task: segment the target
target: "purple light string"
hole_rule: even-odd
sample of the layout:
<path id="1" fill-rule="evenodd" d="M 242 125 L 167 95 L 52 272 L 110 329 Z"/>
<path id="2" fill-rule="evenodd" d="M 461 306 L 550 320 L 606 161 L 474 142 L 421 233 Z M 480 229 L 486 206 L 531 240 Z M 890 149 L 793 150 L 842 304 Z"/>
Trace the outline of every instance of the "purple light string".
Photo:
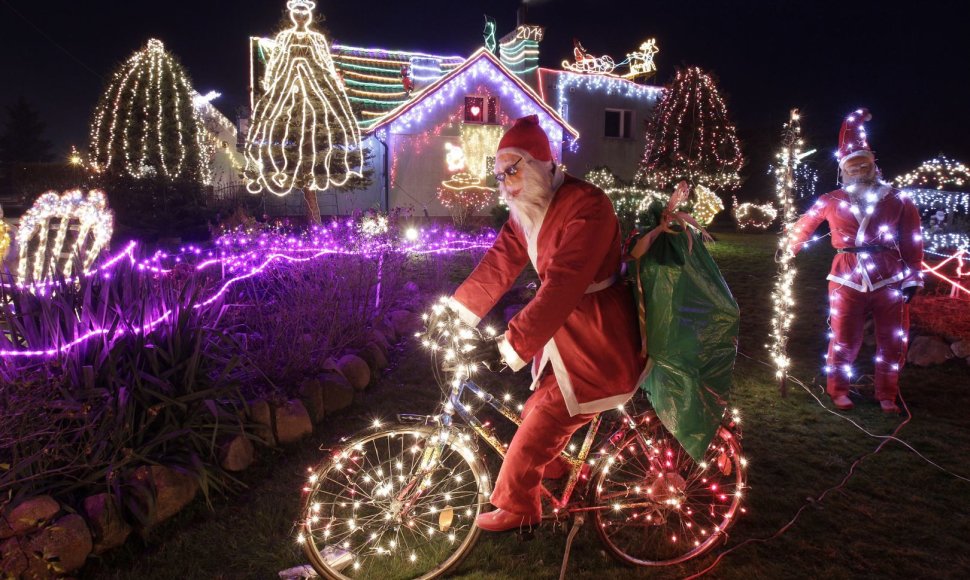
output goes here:
<path id="1" fill-rule="evenodd" d="M 190 246 L 173 255 L 159 250 L 149 258 L 137 263 L 134 257 L 136 242 L 131 242 L 118 254 L 109 258 L 96 268 L 83 273 L 84 278 L 100 273 L 106 279 L 111 277 L 110 269 L 127 257 L 139 270 L 162 274 L 171 274 L 174 264 L 187 263 L 189 258 L 205 255 L 206 259 L 193 266 L 198 273 L 215 265 L 223 266 L 223 272 L 237 272 L 249 266 L 249 271 L 227 278 L 211 296 L 193 305 L 195 309 L 207 307 L 224 295 L 237 283 L 260 274 L 277 261 L 289 264 L 306 263 L 331 255 L 354 256 L 366 259 L 392 252 L 420 255 L 454 253 L 490 247 L 495 236 L 494 232 L 473 236 L 437 229 L 419 232 L 418 239 L 402 242 L 397 246 L 388 239 L 369 239 L 355 232 L 342 244 L 324 227 L 325 235 L 303 240 L 290 236 L 261 236 L 256 238 L 231 234 L 218 239 L 215 246 L 229 246 L 228 250 L 223 249 L 216 258 L 214 251 Z M 89 340 L 108 334 L 108 329 L 98 328 L 89 331 L 63 345 L 31 350 L 0 350 L 0 358 L 24 358 L 51 357 L 63 354 Z M 130 333 L 147 334 L 171 316 L 173 309 L 168 309 L 157 317 L 131 331 L 122 328 L 114 331 L 114 336 L 120 338 Z M 26 286 L 29 290 L 39 290 L 42 296 L 56 282 L 46 281 Z M 247 249 L 239 254 L 230 253 L 237 245 L 240 250 L 255 244 L 258 249 Z M 174 262 L 173 267 L 165 268 L 162 264 L 163 260 Z M 353 221 L 347 221 L 348 228 L 353 227 Z M 258 266 L 252 266 L 262 258 Z M 67 281 L 76 282 L 79 277 Z M 334 222 L 334 229 L 340 226 Z"/>

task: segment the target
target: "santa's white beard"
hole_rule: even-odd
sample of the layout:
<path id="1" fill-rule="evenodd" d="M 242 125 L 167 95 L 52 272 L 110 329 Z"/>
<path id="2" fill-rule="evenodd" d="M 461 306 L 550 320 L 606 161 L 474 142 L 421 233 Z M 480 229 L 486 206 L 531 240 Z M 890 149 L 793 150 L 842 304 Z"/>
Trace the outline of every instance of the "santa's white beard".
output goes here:
<path id="1" fill-rule="evenodd" d="M 527 236 L 531 235 L 533 231 L 540 223 L 552 199 L 554 193 L 552 189 L 553 175 L 546 167 L 536 168 L 529 165 L 519 171 L 522 178 L 523 184 L 518 195 L 514 197 L 510 196 L 505 188 L 504 183 L 499 186 L 503 198 L 509 206 L 511 219 L 521 227 Z"/>
<path id="2" fill-rule="evenodd" d="M 843 175 L 843 188 L 846 192 L 853 203 L 860 204 L 868 193 L 876 191 L 881 185 L 879 171 L 874 167 L 868 174 L 851 177 Z"/>

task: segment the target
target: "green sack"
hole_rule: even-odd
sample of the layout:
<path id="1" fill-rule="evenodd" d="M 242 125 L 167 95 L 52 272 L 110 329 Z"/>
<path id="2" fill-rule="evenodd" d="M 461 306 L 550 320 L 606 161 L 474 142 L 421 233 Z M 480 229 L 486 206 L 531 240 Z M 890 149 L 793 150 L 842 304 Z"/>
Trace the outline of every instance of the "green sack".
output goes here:
<path id="1" fill-rule="evenodd" d="M 648 354 L 653 366 L 640 385 L 663 423 L 695 461 L 700 461 L 716 433 L 728 404 L 736 355 L 739 326 L 739 308 L 717 266 L 705 246 L 700 233 L 688 227 L 671 233 L 659 232 L 645 254 L 631 263 L 628 272 L 640 312 L 641 332 L 645 334 Z M 652 228 L 637 230 L 627 244 L 626 253 Z"/>

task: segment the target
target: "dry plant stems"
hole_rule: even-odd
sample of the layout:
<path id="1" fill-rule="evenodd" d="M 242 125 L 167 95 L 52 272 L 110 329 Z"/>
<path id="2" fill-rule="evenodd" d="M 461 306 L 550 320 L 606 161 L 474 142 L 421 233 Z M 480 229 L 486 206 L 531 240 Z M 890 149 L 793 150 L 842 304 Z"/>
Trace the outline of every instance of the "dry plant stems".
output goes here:
<path id="1" fill-rule="evenodd" d="M 374 320 L 384 317 L 393 304 L 400 302 L 403 294 L 405 258 L 395 252 L 371 257 L 332 255 L 318 262 L 272 269 L 262 276 L 249 279 L 241 287 L 238 308 L 234 308 L 226 329 L 235 336 L 246 337 L 241 341 L 241 352 L 252 367 L 250 395 L 290 396 L 303 378 L 316 375 L 327 369 L 328 360 L 346 350 L 364 346 L 367 340 L 366 331 Z M 381 271 L 380 300 L 375 300 L 378 289 L 378 267 Z"/>

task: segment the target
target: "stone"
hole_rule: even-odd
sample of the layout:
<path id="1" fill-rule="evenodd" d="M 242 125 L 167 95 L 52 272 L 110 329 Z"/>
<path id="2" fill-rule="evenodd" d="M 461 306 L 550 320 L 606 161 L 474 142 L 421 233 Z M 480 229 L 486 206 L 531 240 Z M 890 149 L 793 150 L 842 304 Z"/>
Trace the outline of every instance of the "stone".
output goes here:
<path id="1" fill-rule="evenodd" d="M 83 517 L 77 514 L 70 514 L 58 519 L 53 525 L 45 528 L 30 539 L 28 544 L 31 550 L 42 553 L 46 561 L 53 562 L 59 572 L 71 572 L 81 568 L 94 548 L 91 534 Z"/>
<path id="2" fill-rule="evenodd" d="M 265 400 L 258 400 L 249 403 L 249 412 L 251 421 L 255 424 L 254 433 L 260 439 L 267 445 L 274 446 L 276 443 L 272 426 L 273 414 L 271 406 L 269 402 Z"/>
<path id="3" fill-rule="evenodd" d="M 316 378 L 305 379 L 301 384 L 299 389 L 300 399 L 309 415 L 312 423 L 316 424 L 322 421 L 325 414 L 323 402 L 323 386 L 321 381 Z"/>
<path id="4" fill-rule="evenodd" d="M 5 511 L 0 519 L 0 540 L 28 532 L 53 519 L 61 511 L 60 504 L 50 496 L 44 495 L 24 500 L 11 509 Z"/>
<path id="5" fill-rule="evenodd" d="M 932 336 L 919 336 L 912 340 L 909 347 L 907 357 L 907 362 L 923 367 L 941 364 L 954 357 L 954 354 L 949 345 L 943 340 L 938 337 Z"/>
<path id="6" fill-rule="evenodd" d="M 423 328 L 423 322 L 419 316 L 406 310 L 396 310 L 388 313 L 388 321 L 394 329 L 395 333 L 399 336 L 409 337 Z"/>
<path id="7" fill-rule="evenodd" d="M 220 449 L 220 463 L 223 468 L 231 472 L 239 472 L 249 468 L 255 460 L 255 448 L 250 438 L 242 434 L 238 434 L 224 442 Z"/>
<path id="8" fill-rule="evenodd" d="M 301 401 L 293 399 L 275 409 L 275 432 L 277 441 L 283 444 L 296 442 L 313 433 L 313 424 L 309 414 Z"/>
<path id="9" fill-rule="evenodd" d="M 361 358 L 355 355 L 347 354 L 340 358 L 337 363 L 338 370 L 343 377 L 357 390 L 364 390 L 370 381 L 370 369 L 366 362 Z"/>
<path id="10" fill-rule="evenodd" d="M 970 340 L 965 339 L 954 342 L 950 345 L 952 351 L 956 357 L 962 358 L 966 358 L 970 357 Z"/>
<path id="11" fill-rule="evenodd" d="M 377 331 L 384 335 L 389 344 L 396 344 L 398 336 L 392 324 L 386 319 L 386 318 L 379 321 L 375 322 L 374 327 Z"/>
<path id="12" fill-rule="evenodd" d="M 358 352 L 358 356 L 365 360 L 375 375 L 388 366 L 388 361 L 386 356 L 378 344 L 373 343 L 369 343 Z"/>
<path id="13" fill-rule="evenodd" d="M 119 505 L 115 497 L 107 492 L 84 498 L 82 509 L 93 537 L 93 553 L 99 554 L 123 544 L 131 532 L 131 527 L 124 519 Z"/>
<path id="14" fill-rule="evenodd" d="M 325 413 L 328 415 L 346 408 L 352 404 L 354 399 L 355 390 L 343 376 L 335 373 L 322 375 L 321 378 L 323 389 L 323 397 Z"/>
<path id="15" fill-rule="evenodd" d="M 518 312 L 522 310 L 525 306 L 524 304 L 513 304 L 504 308 L 503 313 L 503 318 L 507 326 L 511 320 Z"/>
<path id="16" fill-rule="evenodd" d="M 165 466 L 154 465 L 139 467 L 134 474 L 134 480 L 141 482 L 149 482 L 154 490 L 155 498 L 154 512 L 147 523 L 149 527 L 168 519 L 180 511 L 194 499 L 199 487 L 196 478 L 190 475 Z"/>
<path id="17" fill-rule="evenodd" d="M 48 562 L 43 559 L 42 554 L 35 553 L 31 548 L 27 538 L 12 537 L 0 544 L 0 578 L 20 579 L 24 578 L 37 579 L 55 578 L 57 575 Z"/>
<path id="18" fill-rule="evenodd" d="M 375 328 L 371 328 L 365 334 L 365 340 L 369 343 L 373 343 L 380 347 L 385 355 L 385 356 L 390 352 L 391 344 L 383 333 Z"/>

